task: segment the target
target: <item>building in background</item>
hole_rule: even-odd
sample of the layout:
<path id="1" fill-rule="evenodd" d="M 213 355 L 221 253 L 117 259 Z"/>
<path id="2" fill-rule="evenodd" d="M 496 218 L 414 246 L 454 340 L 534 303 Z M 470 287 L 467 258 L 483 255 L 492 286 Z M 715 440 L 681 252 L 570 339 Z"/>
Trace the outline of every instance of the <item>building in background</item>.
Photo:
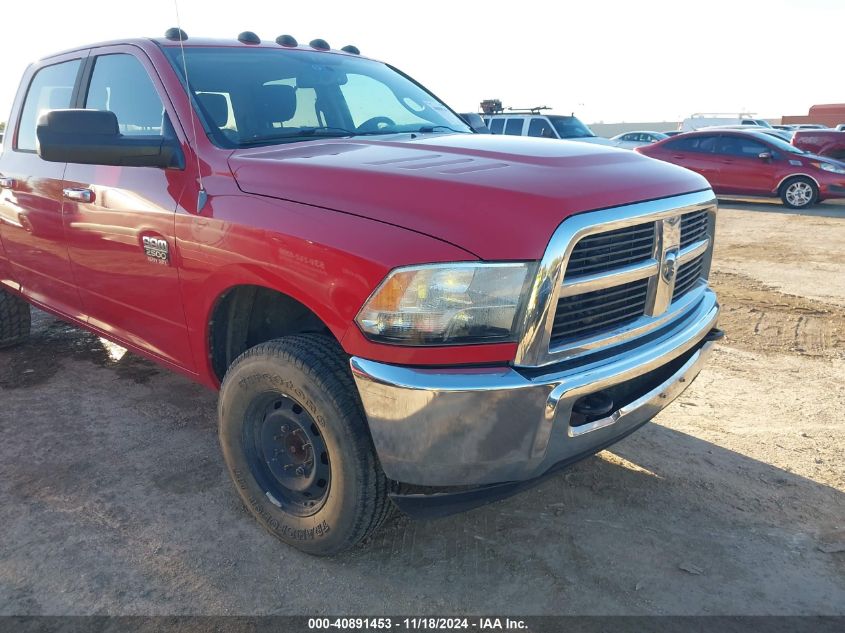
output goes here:
<path id="1" fill-rule="evenodd" d="M 791 124 L 810 123 L 826 125 L 830 127 L 834 127 L 841 123 L 845 123 L 845 104 L 822 104 L 812 106 L 809 110 L 808 115 L 782 116 L 782 124 Z"/>

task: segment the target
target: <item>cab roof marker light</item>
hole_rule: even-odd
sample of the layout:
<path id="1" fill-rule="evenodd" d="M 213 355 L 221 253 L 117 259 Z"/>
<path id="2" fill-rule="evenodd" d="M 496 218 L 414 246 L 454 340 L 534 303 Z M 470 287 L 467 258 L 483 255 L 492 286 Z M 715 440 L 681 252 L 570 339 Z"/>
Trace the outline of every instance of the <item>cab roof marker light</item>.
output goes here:
<path id="1" fill-rule="evenodd" d="M 276 38 L 275 42 L 281 46 L 290 47 L 297 47 L 298 43 L 296 39 L 292 36 L 287 34 L 283 34 Z"/>
<path id="2" fill-rule="evenodd" d="M 345 46 L 341 49 L 344 52 L 355 55 L 360 55 L 360 50 L 355 46 L 350 44 Z"/>
<path id="3" fill-rule="evenodd" d="M 165 38 L 172 41 L 186 41 L 188 38 L 188 34 L 180 28 L 176 27 L 168 28 L 165 34 Z"/>
<path id="4" fill-rule="evenodd" d="M 240 42 L 247 44 L 260 44 L 261 41 L 257 34 L 251 31 L 244 31 L 239 34 L 237 38 Z"/>
<path id="5" fill-rule="evenodd" d="M 318 50 L 328 51 L 332 47 L 323 39 L 318 38 L 313 40 L 308 45 L 315 49 Z"/>

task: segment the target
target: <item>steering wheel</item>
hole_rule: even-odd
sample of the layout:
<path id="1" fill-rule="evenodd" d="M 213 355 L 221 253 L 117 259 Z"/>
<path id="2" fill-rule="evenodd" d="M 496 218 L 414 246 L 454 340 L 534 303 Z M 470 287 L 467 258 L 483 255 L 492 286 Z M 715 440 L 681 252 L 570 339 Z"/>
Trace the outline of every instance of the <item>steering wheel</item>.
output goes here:
<path id="1" fill-rule="evenodd" d="M 361 132 L 372 132 L 381 131 L 392 127 L 396 127 L 396 123 L 388 117 L 384 116 L 377 116 L 364 121 L 361 125 L 357 126 L 356 131 Z"/>

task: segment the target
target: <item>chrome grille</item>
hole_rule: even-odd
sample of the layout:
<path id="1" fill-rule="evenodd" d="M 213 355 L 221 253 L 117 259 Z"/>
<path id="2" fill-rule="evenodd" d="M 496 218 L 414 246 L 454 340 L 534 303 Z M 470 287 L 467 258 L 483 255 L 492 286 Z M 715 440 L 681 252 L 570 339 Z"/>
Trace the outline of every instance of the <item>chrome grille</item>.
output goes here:
<path id="1" fill-rule="evenodd" d="M 698 280 L 707 273 L 711 249 L 709 236 L 716 206 L 679 209 L 672 213 L 663 213 L 647 222 L 633 221 L 628 225 L 601 230 L 591 230 L 575 241 L 568 258 L 563 265 L 562 279 L 549 334 L 548 344 L 549 354 L 576 348 L 585 341 L 593 342 L 620 336 L 625 330 L 646 327 L 664 313 L 674 310 L 675 302 L 681 305 L 685 296 L 696 288 Z"/>
<path id="2" fill-rule="evenodd" d="M 649 259 L 653 255 L 654 235 L 654 223 L 651 222 L 588 236 L 577 243 L 570 256 L 564 278 L 569 278 L 601 272 Z"/>
<path id="3" fill-rule="evenodd" d="M 707 236 L 709 220 L 707 211 L 700 211 L 686 214 L 682 216 L 681 225 L 681 234 L 680 247 L 684 248 L 695 242 L 703 239 Z"/>
<path id="4" fill-rule="evenodd" d="M 704 255 L 699 255 L 698 257 L 680 266 L 677 274 L 673 291 L 672 301 L 676 300 L 691 290 L 702 276 L 704 264 Z"/>
<path id="5" fill-rule="evenodd" d="M 648 288 L 648 279 L 643 279 L 618 286 L 568 297 L 563 297 L 558 301 L 552 334 L 551 345 L 557 345 L 580 338 L 598 329 L 607 329 L 624 323 L 642 316 L 646 304 Z"/>

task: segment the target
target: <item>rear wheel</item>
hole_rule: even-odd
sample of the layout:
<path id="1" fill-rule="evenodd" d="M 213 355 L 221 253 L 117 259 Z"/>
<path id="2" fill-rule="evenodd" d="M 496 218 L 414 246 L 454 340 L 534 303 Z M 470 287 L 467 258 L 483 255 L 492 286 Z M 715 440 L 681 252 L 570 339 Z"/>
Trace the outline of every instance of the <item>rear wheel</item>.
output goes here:
<path id="1" fill-rule="evenodd" d="M 224 378 L 219 399 L 219 433 L 224 458 L 240 496 L 255 518 L 277 538 L 312 555 L 333 555 L 353 546 L 381 525 L 392 505 L 387 498 L 387 481 L 378 463 L 346 357 L 337 343 L 320 335 L 295 335 L 271 341 L 252 348 L 235 360 Z"/>
<path id="2" fill-rule="evenodd" d="M 791 178 L 784 182 L 781 188 L 780 196 L 784 205 L 790 208 L 797 209 L 806 208 L 811 206 L 817 202 L 819 194 L 818 187 L 812 179 L 802 176 Z"/>
<path id="3" fill-rule="evenodd" d="M 6 291 L 0 289 L 0 348 L 8 347 L 22 342 L 28 338 L 31 326 L 31 314 L 29 304 L 21 298 Z"/>

